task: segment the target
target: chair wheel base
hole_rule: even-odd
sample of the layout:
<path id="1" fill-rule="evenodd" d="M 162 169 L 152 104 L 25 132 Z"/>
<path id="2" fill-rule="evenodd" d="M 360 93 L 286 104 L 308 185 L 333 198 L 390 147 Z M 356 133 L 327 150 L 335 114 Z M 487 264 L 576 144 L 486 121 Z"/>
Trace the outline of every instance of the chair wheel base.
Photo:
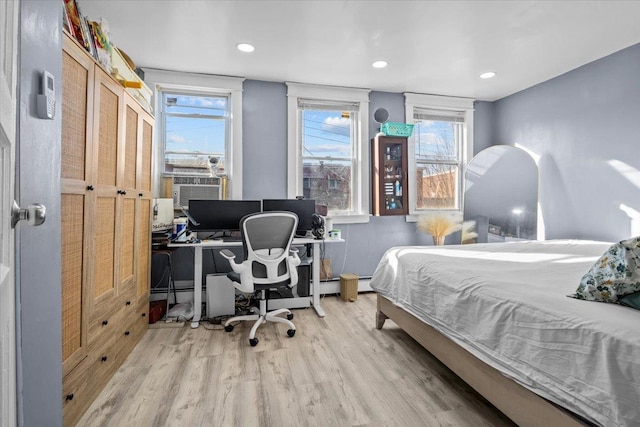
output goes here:
<path id="1" fill-rule="evenodd" d="M 254 347 L 258 344 L 259 340 L 256 338 L 252 338 L 254 339 L 249 339 L 249 342 L 252 347 Z"/>
<path id="2" fill-rule="evenodd" d="M 295 316 L 291 313 L 289 314 L 287 314 L 287 318 L 288 320 L 292 320 L 294 317 Z"/>
<path id="3" fill-rule="evenodd" d="M 289 329 L 287 332 L 287 333 L 289 337 L 293 337 L 295 334 L 296 330 L 294 329 Z"/>
<path id="4" fill-rule="evenodd" d="M 226 325 L 224 329 L 225 329 L 226 332 L 232 332 L 234 328 L 234 326 L 232 325 Z"/>

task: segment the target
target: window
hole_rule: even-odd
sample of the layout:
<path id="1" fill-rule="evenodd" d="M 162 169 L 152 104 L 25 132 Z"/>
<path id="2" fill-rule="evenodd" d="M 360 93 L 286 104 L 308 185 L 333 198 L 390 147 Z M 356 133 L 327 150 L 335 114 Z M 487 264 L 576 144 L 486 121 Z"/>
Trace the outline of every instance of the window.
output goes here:
<path id="1" fill-rule="evenodd" d="M 224 95 L 215 95 L 183 93 L 177 93 L 173 91 L 163 91 L 161 116 L 163 121 L 164 151 L 164 174 L 208 175 L 211 173 L 224 174 L 227 147 L 229 143 L 229 134 L 228 130 L 230 121 L 229 104 L 229 97 Z"/>
<path id="2" fill-rule="evenodd" d="M 411 94 L 405 94 L 406 100 L 407 116 L 415 125 L 413 133 L 409 141 L 409 176 L 413 177 L 409 184 L 412 195 L 410 202 L 410 214 L 417 214 L 430 210 L 460 210 L 462 205 L 464 167 L 467 152 L 471 152 L 471 134 L 473 115 L 473 101 L 467 99 Z"/>
<path id="3" fill-rule="evenodd" d="M 288 83 L 289 111 L 289 197 L 303 196 L 327 207 L 329 216 L 338 222 L 368 222 L 369 196 L 369 160 L 367 120 L 361 120 L 368 117 L 368 90 L 316 86 Z"/>
<path id="4" fill-rule="evenodd" d="M 240 78 L 177 72 L 152 69 L 145 69 L 145 80 L 154 91 L 155 107 L 157 114 L 156 139 L 158 143 L 154 152 L 154 174 L 158 179 L 154 180 L 154 193 L 161 194 L 161 176 L 165 174 L 172 175 L 184 174 L 189 175 L 209 173 L 213 170 L 219 175 L 225 175 L 228 179 L 227 197 L 233 199 L 242 199 L 242 86 L 244 79 Z"/>

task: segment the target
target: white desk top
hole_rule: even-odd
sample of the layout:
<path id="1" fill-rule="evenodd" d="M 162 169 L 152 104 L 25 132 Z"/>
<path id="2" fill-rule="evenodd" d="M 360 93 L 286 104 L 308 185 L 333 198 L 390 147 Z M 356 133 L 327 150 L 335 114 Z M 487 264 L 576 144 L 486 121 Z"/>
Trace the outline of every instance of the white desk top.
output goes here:
<path id="1" fill-rule="evenodd" d="M 205 239 L 200 242 L 194 243 L 189 243 L 171 242 L 166 245 L 169 247 L 175 248 L 178 247 L 225 247 L 242 246 L 242 241 L 229 241 L 210 239 Z M 312 244 L 327 243 L 344 242 L 344 239 L 325 239 L 323 240 L 311 238 L 293 238 L 293 245 Z"/>

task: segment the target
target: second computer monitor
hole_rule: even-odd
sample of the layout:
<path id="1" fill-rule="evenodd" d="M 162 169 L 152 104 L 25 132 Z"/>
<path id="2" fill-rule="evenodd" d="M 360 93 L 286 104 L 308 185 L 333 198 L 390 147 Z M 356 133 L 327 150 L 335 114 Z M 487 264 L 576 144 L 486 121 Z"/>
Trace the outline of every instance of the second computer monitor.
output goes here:
<path id="1" fill-rule="evenodd" d="M 312 230 L 313 215 L 316 211 L 315 200 L 299 199 L 263 199 L 262 204 L 263 211 L 289 211 L 295 213 L 298 217 L 299 220 L 296 235 L 303 235 Z"/>

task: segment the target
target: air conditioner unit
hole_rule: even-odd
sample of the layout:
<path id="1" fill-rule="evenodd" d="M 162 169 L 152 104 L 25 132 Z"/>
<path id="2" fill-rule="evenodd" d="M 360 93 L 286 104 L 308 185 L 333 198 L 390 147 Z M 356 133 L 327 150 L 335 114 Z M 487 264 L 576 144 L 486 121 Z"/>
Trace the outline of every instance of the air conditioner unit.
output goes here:
<path id="1" fill-rule="evenodd" d="M 222 198 L 222 191 L 221 178 L 217 177 L 178 176 L 173 176 L 173 199 L 174 205 L 178 205 L 188 209 L 188 203 L 190 199 L 207 200 L 218 200 Z"/>

